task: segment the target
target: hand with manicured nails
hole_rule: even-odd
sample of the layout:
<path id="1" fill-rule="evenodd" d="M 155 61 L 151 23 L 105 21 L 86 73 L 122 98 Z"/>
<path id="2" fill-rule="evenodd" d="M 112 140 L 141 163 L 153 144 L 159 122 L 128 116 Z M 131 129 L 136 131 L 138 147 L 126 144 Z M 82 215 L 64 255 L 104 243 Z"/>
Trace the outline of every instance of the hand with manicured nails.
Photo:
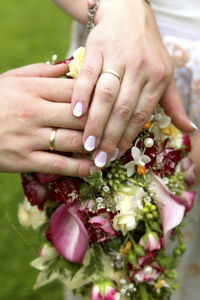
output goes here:
<path id="1" fill-rule="evenodd" d="M 76 118 L 72 115 L 71 108 L 71 98 L 74 80 L 62 78 L 56 78 L 66 73 L 67 69 L 67 64 L 54 65 L 42 64 L 35 64 L 6 72 L 0 76 L 0 100 L 1 104 L 0 119 L 0 172 L 33 172 L 52 173 L 73 176 L 85 176 L 90 174 L 91 160 L 74 158 L 66 155 L 67 152 L 85 153 L 82 143 L 84 125 L 86 121 L 86 116 L 81 119 Z M 58 128 L 56 134 L 54 146 L 55 152 L 49 152 L 49 138 L 53 127 Z"/>
<path id="2" fill-rule="evenodd" d="M 180 129 L 186 132 L 194 132 L 194 127 L 187 118 L 173 78 L 173 64 L 170 56 L 163 43 L 151 8 L 145 1 L 137 0 L 101 0 L 95 16 L 95 26 L 89 35 L 87 40 L 85 56 L 81 70 L 73 88 L 72 101 L 72 109 L 75 116 L 80 117 L 88 113 L 88 117 L 84 131 L 83 140 L 84 147 L 88 151 L 93 151 L 93 159 L 97 167 L 102 167 L 110 160 L 120 156 L 128 149 L 135 138 L 148 120 L 155 107 L 160 103 L 175 125 Z M 101 73 L 105 69 L 111 69 L 120 75 L 121 81 L 111 73 Z M 74 16 L 75 12 L 70 14 Z"/>

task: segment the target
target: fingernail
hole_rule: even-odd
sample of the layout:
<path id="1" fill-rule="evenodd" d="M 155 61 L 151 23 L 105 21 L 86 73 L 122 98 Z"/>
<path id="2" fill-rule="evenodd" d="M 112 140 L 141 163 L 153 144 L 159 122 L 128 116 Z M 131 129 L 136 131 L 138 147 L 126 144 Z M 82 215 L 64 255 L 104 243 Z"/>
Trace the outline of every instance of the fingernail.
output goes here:
<path id="1" fill-rule="evenodd" d="M 119 148 L 116 148 L 116 149 L 111 159 L 111 162 L 115 160 L 117 157 L 119 153 Z"/>
<path id="2" fill-rule="evenodd" d="M 198 128 L 191 120 L 190 123 L 195 130 L 196 130 L 197 132 Z"/>
<path id="3" fill-rule="evenodd" d="M 94 136 L 88 136 L 88 137 L 85 142 L 84 145 L 85 150 L 88 151 L 93 151 L 95 149 L 96 139 Z"/>
<path id="4" fill-rule="evenodd" d="M 105 167 L 105 165 L 107 161 L 107 153 L 103 151 L 100 151 L 97 155 L 94 162 L 95 162 L 95 165 L 100 168 L 102 168 L 104 165 Z"/>
<path id="5" fill-rule="evenodd" d="M 83 105 L 80 101 L 78 102 L 77 102 L 73 110 L 73 115 L 77 117 L 80 117 L 82 115 L 83 111 Z"/>

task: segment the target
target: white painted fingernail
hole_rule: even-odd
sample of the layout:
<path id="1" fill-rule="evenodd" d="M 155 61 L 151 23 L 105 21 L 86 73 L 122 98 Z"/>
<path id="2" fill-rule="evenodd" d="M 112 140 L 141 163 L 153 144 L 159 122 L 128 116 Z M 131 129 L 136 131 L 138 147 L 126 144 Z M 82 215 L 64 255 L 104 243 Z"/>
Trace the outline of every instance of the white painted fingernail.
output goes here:
<path id="1" fill-rule="evenodd" d="M 190 123 L 195 130 L 196 130 L 197 132 L 198 128 L 191 120 Z"/>
<path id="2" fill-rule="evenodd" d="M 97 155 L 94 162 L 95 162 L 95 165 L 100 168 L 102 168 L 104 165 L 105 167 L 105 165 L 107 161 L 107 153 L 103 151 L 100 151 Z"/>
<path id="3" fill-rule="evenodd" d="M 116 149 L 111 159 L 111 162 L 115 160 L 117 157 L 119 153 L 119 148 L 116 148 Z"/>
<path id="4" fill-rule="evenodd" d="M 73 115 L 77 117 L 78 117 L 82 116 L 83 110 L 83 106 L 82 102 L 78 101 L 80 102 L 77 102 L 73 110 Z"/>
<path id="5" fill-rule="evenodd" d="M 95 136 L 88 136 L 88 137 L 85 142 L 84 145 L 84 147 L 86 151 L 93 151 L 95 148 L 96 140 Z"/>

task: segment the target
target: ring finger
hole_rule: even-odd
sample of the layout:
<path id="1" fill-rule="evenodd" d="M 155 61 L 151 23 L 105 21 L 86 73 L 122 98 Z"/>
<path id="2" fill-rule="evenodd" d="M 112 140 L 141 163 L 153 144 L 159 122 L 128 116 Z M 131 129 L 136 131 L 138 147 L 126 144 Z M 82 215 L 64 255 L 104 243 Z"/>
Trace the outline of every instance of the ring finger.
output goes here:
<path id="1" fill-rule="evenodd" d="M 111 69 L 107 69 L 106 73 L 102 73 L 99 79 L 95 90 L 94 97 L 92 101 L 89 113 L 84 132 L 83 140 L 84 146 L 87 151 L 92 151 L 99 146 L 106 124 L 112 110 L 112 108 L 115 102 L 120 89 L 120 80 Z M 109 70 L 112 72 L 110 74 Z"/>
<path id="2" fill-rule="evenodd" d="M 124 77 L 120 91 L 117 100 L 114 105 L 111 115 L 105 129 L 100 146 L 95 152 L 93 156 L 96 166 L 103 167 L 110 158 L 114 155 L 113 159 L 117 157 L 119 153 L 120 149 L 116 148 L 125 130 L 133 111 L 135 108 L 142 88 L 144 84 L 139 77 L 134 80 L 130 79 L 130 75 L 126 73 Z"/>
<path id="3" fill-rule="evenodd" d="M 57 128 L 55 132 L 55 135 L 52 142 L 54 151 L 62 152 L 75 153 L 86 153 L 82 144 L 82 140 L 83 134 L 81 131 L 66 129 L 61 128 Z M 50 139 L 53 128 L 45 128 L 38 130 L 36 139 L 35 140 L 35 150 L 50 150 Z"/>

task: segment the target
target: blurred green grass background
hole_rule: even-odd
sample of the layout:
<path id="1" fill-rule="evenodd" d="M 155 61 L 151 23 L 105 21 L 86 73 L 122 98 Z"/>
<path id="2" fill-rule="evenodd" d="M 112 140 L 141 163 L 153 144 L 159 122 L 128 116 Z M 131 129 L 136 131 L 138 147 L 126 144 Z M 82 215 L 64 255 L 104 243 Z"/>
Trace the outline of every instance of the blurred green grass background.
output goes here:
<path id="1" fill-rule="evenodd" d="M 40 62 L 44 62 L 50 59 L 55 52 L 61 60 L 64 58 L 69 45 L 70 29 L 71 20 L 53 4 L 52 0 L 0 0 L 0 73 L 6 70 L 32 63 Z M 63 288 L 59 283 L 55 282 L 35 291 L 32 288 L 37 276 L 37 271 L 30 267 L 30 262 L 38 255 L 39 245 L 37 234 L 31 230 L 26 230 L 19 225 L 17 218 L 18 203 L 23 199 L 20 176 L 16 174 L 0 174 L 0 300 L 44 300 L 48 299 L 55 300 L 61 300 L 63 297 Z"/>

